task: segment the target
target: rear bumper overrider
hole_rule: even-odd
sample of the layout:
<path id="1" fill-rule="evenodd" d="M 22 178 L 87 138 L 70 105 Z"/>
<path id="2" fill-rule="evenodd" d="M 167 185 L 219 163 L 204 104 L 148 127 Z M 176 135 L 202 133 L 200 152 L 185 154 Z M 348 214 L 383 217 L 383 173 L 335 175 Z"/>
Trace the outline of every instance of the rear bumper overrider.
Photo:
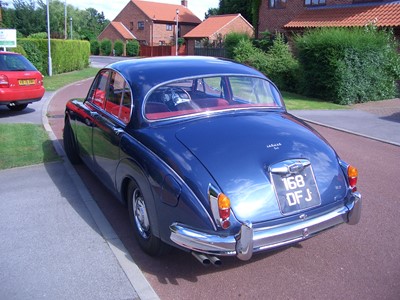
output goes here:
<path id="1" fill-rule="evenodd" d="M 236 256 L 242 260 L 249 260 L 253 253 L 271 249 L 301 241 L 311 237 L 323 231 L 343 223 L 354 225 L 358 223 L 360 219 L 362 202 L 360 193 L 356 192 L 351 195 L 351 200 L 347 205 L 313 218 L 306 218 L 297 222 L 270 227 L 258 228 L 254 228 L 250 222 L 246 222 L 242 223 L 239 233 L 233 236 L 224 236 L 202 232 L 188 228 L 184 224 L 174 223 L 170 226 L 171 234 L 170 236 L 171 240 L 180 246 L 193 251 L 220 256 Z"/>

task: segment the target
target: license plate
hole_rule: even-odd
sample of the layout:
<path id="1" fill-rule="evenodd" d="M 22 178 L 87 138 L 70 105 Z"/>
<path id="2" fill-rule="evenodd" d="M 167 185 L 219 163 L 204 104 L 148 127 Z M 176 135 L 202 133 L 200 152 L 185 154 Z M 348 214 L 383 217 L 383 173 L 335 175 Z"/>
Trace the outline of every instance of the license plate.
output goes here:
<path id="1" fill-rule="evenodd" d="M 35 79 L 25 79 L 21 80 L 18 80 L 19 85 L 21 86 L 30 85 L 34 85 L 35 83 Z"/>
<path id="2" fill-rule="evenodd" d="M 294 174 L 277 174 L 271 173 L 274 188 L 282 214 L 289 214 L 321 205 L 320 196 L 311 166 L 306 166 L 301 172 Z"/>

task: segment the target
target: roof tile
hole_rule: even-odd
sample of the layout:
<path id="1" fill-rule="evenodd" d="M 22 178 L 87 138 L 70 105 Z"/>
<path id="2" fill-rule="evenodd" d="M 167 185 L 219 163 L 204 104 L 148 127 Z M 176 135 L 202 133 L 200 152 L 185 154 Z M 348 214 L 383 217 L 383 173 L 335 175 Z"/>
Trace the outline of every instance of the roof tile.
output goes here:
<path id="1" fill-rule="evenodd" d="M 151 19 L 155 21 L 168 21 L 170 22 L 175 20 L 176 14 L 176 9 L 179 9 L 179 22 L 184 23 L 191 23 L 200 24 L 201 20 L 195 15 L 186 7 L 182 5 L 168 4 L 154 2 L 135 0 L 130 0 Z"/>
<path id="2" fill-rule="evenodd" d="M 285 29 L 294 28 L 317 27 L 341 27 L 364 26 L 373 23 L 379 27 L 393 27 L 400 26 L 400 1 L 381 4 L 361 5 L 354 5 L 335 7 L 328 7 L 308 9 L 295 18 L 284 26 Z"/>

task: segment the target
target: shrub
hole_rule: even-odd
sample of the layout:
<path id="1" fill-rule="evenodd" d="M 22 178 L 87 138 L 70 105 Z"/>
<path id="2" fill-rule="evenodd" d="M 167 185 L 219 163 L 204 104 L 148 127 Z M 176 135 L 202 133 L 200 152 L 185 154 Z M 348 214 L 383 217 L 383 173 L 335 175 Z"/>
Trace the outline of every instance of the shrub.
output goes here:
<path id="1" fill-rule="evenodd" d="M 124 52 L 124 43 L 120 40 L 118 40 L 114 42 L 114 55 L 118 56 L 122 56 Z"/>
<path id="2" fill-rule="evenodd" d="M 34 33 L 28 36 L 28 38 L 37 39 L 47 39 L 47 33 L 45 32 L 40 32 L 38 33 Z"/>
<path id="3" fill-rule="evenodd" d="M 99 41 L 95 40 L 91 40 L 93 41 L 90 41 L 90 53 L 93 55 L 99 55 L 100 53 L 100 45 Z"/>
<path id="4" fill-rule="evenodd" d="M 391 33 L 386 31 L 379 31 L 371 27 L 363 28 L 324 28 L 310 31 L 301 37 L 295 37 L 295 43 L 302 71 L 301 89 L 304 94 L 324 99 L 339 104 L 347 104 L 392 98 L 396 96 L 396 88 L 395 81 L 400 78 L 400 60 L 396 50 L 397 46 Z"/>
<path id="5" fill-rule="evenodd" d="M 288 91 L 294 91 L 297 85 L 298 63 L 289 50 L 288 46 L 284 43 L 283 38 L 279 35 L 275 40 L 269 51 L 266 53 L 260 49 L 256 48 L 251 41 L 241 40 L 234 50 L 234 59 L 242 63 L 252 66 L 270 78 L 280 89 Z"/>
<path id="6" fill-rule="evenodd" d="M 126 55 L 129 56 L 138 56 L 139 52 L 140 45 L 139 45 L 138 41 L 134 40 L 131 40 L 127 42 L 126 47 Z"/>
<path id="7" fill-rule="evenodd" d="M 224 46 L 226 50 L 226 54 L 228 58 L 234 58 L 235 54 L 234 55 L 234 50 L 238 45 L 241 40 L 250 41 L 250 37 L 245 33 L 232 32 L 232 33 L 227 34 L 225 37 Z"/>
<path id="8" fill-rule="evenodd" d="M 112 42 L 108 39 L 103 39 L 100 44 L 101 53 L 102 55 L 109 56 L 111 54 L 112 50 Z"/>

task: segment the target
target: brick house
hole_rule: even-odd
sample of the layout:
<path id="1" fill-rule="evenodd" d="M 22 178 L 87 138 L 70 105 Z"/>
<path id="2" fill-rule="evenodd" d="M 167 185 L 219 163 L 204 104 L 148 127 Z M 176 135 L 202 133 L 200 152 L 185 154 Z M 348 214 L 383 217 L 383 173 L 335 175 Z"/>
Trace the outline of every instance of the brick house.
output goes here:
<path id="1" fill-rule="evenodd" d="M 130 0 L 127 4 L 110 24 L 98 37 L 99 40 L 106 38 L 110 39 L 114 41 L 122 36 L 122 31 L 125 31 L 122 26 L 126 28 L 141 44 L 153 46 L 174 44 L 177 29 L 178 31 L 178 37 L 181 37 L 201 23 L 201 20 L 188 9 L 188 1 L 185 0 L 181 1 L 181 5 L 169 4 L 136 0 Z M 123 24 L 119 27 L 118 33 L 115 33 L 115 24 Z M 178 15 L 178 28 L 176 20 Z"/>
<path id="2" fill-rule="evenodd" d="M 207 39 L 209 44 L 217 44 L 221 42 L 227 33 L 236 32 L 246 33 L 250 36 L 254 36 L 254 30 L 252 25 L 240 14 L 229 14 L 227 15 L 223 15 L 211 16 L 204 21 L 199 25 L 183 36 L 187 43 L 187 54 L 191 55 L 195 54 L 195 48 L 202 46 L 201 40 Z"/>
<path id="3" fill-rule="evenodd" d="M 364 26 L 372 23 L 379 27 L 388 27 L 392 28 L 396 37 L 400 39 L 400 1 L 384 0 L 371 2 L 375 0 L 263 0 L 260 7 L 259 16 L 259 32 L 268 31 L 272 33 L 281 32 L 288 34 L 301 31 L 308 28 L 323 27 L 343 27 Z"/>
<path id="4" fill-rule="evenodd" d="M 105 39 L 105 38 L 109 39 L 114 42 L 117 40 L 120 40 L 126 43 L 127 41 L 136 39 L 136 38 L 129 29 L 125 27 L 123 23 L 119 22 L 115 22 L 113 21 L 102 31 L 98 37 L 99 40 Z"/>

